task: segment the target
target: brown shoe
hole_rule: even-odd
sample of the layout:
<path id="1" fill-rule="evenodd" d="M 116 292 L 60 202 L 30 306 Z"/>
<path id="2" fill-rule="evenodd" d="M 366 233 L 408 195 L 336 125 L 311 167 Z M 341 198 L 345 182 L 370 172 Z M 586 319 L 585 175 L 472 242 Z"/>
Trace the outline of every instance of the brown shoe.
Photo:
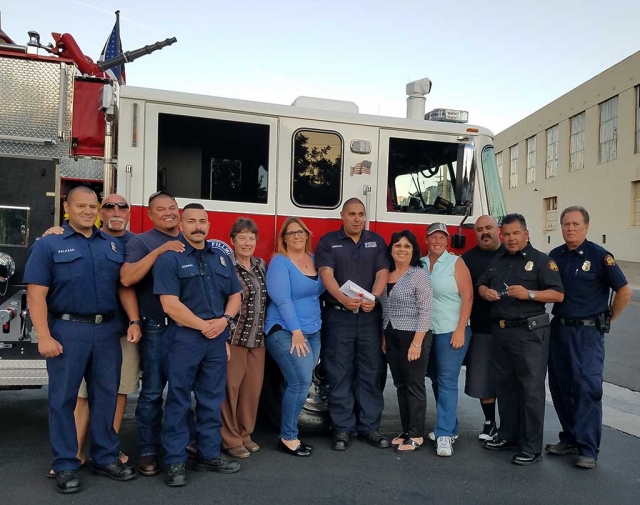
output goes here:
<path id="1" fill-rule="evenodd" d="M 242 445 L 240 446 L 235 447 L 227 449 L 226 450 L 227 454 L 228 454 L 233 457 L 239 459 L 244 459 L 250 457 L 250 452 Z"/>
<path id="2" fill-rule="evenodd" d="M 244 447 L 251 453 L 254 453 L 259 451 L 260 450 L 260 446 L 252 440 L 250 439 L 249 441 L 245 442 L 243 442 Z"/>
<path id="3" fill-rule="evenodd" d="M 157 475 L 160 471 L 158 463 L 158 457 L 155 455 L 141 457 L 139 463 L 139 474 L 146 476 L 153 476 Z"/>
<path id="4" fill-rule="evenodd" d="M 186 446 L 186 450 L 188 458 L 192 459 L 196 459 L 197 457 L 197 446 L 195 442 Z"/>

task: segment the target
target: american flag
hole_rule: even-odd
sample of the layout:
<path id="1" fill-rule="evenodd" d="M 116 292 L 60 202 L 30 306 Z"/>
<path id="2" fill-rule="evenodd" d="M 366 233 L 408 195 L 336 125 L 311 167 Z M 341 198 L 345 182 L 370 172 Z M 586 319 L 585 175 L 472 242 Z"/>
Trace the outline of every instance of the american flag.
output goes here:
<path id="1" fill-rule="evenodd" d="M 364 175 L 371 175 L 371 166 L 372 166 L 371 162 L 367 160 L 363 160 L 363 161 L 358 163 L 354 166 L 350 167 L 350 176 L 366 174 Z"/>
<path id="2" fill-rule="evenodd" d="M 110 35 L 102 51 L 98 61 L 101 62 L 118 56 L 122 54 L 122 46 L 120 37 L 119 16 L 119 11 L 116 11 L 116 22 Z M 124 63 L 120 65 L 112 67 L 105 72 L 110 79 L 117 80 L 120 85 L 126 84 L 125 66 Z"/>

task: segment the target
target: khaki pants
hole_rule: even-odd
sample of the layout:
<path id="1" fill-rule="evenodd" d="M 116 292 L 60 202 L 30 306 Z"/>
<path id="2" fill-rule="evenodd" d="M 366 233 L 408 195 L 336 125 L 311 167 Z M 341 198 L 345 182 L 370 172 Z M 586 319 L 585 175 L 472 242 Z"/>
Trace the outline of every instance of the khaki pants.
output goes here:
<path id="1" fill-rule="evenodd" d="M 231 357 L 227 369 L 227 395 L 222 407 L 222 419 L 223 425 L 221 431 L 224 450 L 240 446 L 249 441 L 254 430 L 257 414 L 258 405 L 264 377 L 265 348 L 249 348 L 231 345 Z"/>

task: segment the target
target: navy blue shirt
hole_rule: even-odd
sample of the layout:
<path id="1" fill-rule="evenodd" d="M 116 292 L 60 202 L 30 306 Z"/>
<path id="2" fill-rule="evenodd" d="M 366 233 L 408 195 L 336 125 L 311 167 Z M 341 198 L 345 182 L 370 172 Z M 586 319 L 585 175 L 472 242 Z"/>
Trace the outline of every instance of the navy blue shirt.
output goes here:
<path id="1" fill-rule="evenodd" d="M 185 252 L 181 253 L 169 251 L 160 256 L 153 267 L 154 295 L 171 295 L 178 296 L 181 302 L 197 316 L 205 320 L 223 317 L 228 296 L 240 292 L 242 287 L 237 277 L 231 260 L 226 254 L 206 243 L 204 253 L 199 259 L 198 251 L 183 238 L 185 245 Z"/>
<path id="2" fill-rule="evenodd" d="M 315 252 L 315 268 L 330 267 L 339 286 L 348 281 L 352 281 L 371 293 L 376 275 L 380 270 L 389 269 L 389 261 L 387 255 L 387 247 L 383 238 L 376 233 L 368 230 L 363 230 L 359 240 L 356 244 L 342 229 L 328 233 L 320 239 Z M 327 290 L 324 295 L 329 303 L 337 304 L 337 301 Z"/>
<path id="3" fill-rule="evenodd" d="M 611 254 L 600 246 L 586 239 L 577 249 L 570 251 L 565 244 L 554 249 L 549 253 L 558 265 L 561 277 L 566 290 L 563 302 L 554 304 L 552 313 L 559 317 L 576 319 L 593 318 L 604 312 L 608 308 L 610 288 L 616 291 L 628 284 L 627 280 Z"/>
<path id="4" fill-rule="evenodd" d="M 136 235 L 129 240 L 126 246 L 124 261 L 127 263 L 135 263 L 141 260 L 152 251 L 169 241 L 180 239 L 182 235 L 171 236 L 155 229 L 150 230 L 150 231 Z M 164 312 L 157 296 L 153 294 L 154 285 L 153 280 L 152 269 L 134 286 L 137 294 L 140 316 L 143 318 L 159 321 L 164 320 Z"/>
<path id="5" fill-rule="evenodd" d="M 474 287 L 474 297 L 470 319 L 471 325 L 471 330 L 478 333 L 491 334 L 491 317 L 490 315 L 492 303 L 479 296 L 477 282 L 495 256 L 504 252 L 504 247 L 501 243 L 499 248 L 493 251 L 484 250 L 477 246 L 463 254 L 462 258 L 469 269 Z"/>
<path id="6" fill-rule="evenodd" d="M 68 223 L 63 223 L 63 235 L 51 234 L 36 241 L 30 250 L 25 272 L 24 283 L 49 287 L 46 300 L 49 313 L 65 313 L 85 315 L 116 313 L 120 308 L 118 293 L 120 267 L 124 261 L 123 249 L 119 241 L 94 227 L 92 235 L 88 238 L 74 230 Z"/>

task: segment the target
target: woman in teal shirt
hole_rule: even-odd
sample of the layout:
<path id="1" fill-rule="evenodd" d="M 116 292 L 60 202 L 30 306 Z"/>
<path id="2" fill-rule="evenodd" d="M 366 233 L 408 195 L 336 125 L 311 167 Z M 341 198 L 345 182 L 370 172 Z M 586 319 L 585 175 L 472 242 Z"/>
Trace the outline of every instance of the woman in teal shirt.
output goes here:
<path id="1" fill-rule="evenodd" d="M 432 319 L 433 339 L 427 374 L 431 379 L 437 406 L 437 420 L 433 434 L 428 434 L 437 442 L 437 455 L 442 456 L 451 456 L 453 452 L 452 445 L 458 434 L 457 408 L 458 398 L 458 379 L 461 367 L 469 345 L 470 333 L 469 321 L 473 299 L 473 286 L 470 273 L 463 260 L 447 251 L 449 234 L 444 223 L 434 223 L 428 227 L 426 239 L 429 253 L 423 260 L 424 267 L 429 275 L 433 291 L 433 315 Z"/>

